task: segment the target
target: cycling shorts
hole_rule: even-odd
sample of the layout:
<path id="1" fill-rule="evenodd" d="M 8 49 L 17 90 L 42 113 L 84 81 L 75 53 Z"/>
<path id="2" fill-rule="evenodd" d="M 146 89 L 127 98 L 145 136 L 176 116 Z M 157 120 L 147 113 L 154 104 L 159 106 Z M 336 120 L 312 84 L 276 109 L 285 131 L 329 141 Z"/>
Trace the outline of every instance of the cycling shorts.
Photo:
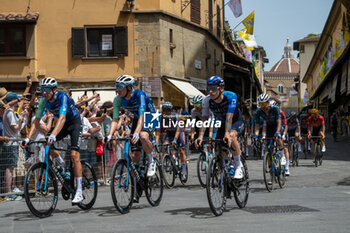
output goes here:
<path id="1" fill-rule="evenodd" d="M 180 148 L 184 148 L 185 146 L 186 139 L 185 138 L 185 134 L 182 132 L 181 131 L 177 140 L 177 146 Z M 167 132 L 164 139 L 164 142 L 168 142 L 170 143 L 174 140 L 175 134 L 176 133 L 169 133 Z"/>
<path id="2" fill-rule="evenodd" d="M 321 136 L 319 134 L 321 130 L 322 126 L 320 127 L 313 127 L 312 130 L 312 134 L 310 135 L 315 136 Z"/>
<path id="3" fill-rule="evenodd" d="M 79 152 L 80 146 L 80 142 L 82 130 L 81 118 L 79 117 L 77 118 L 65 123 L 62 129 L 56 137 L 56 141 L 59 141 L 66 137 L 68 135 L 70 135 L 71 142 L 71 146 L 70 149 L 75 151 Z"/>
<path id="4" fill-rule="evenodd" d="M 245 122 L 242 120 L 237 120 L 236 122 L 232 123 L 232 125 L 231 129 L 236 131 L 238 133 L 237 137 L 243 135 L 245 128 Z M 218 130 L 216 136 L 217 139 L 223 139 L 225 134 L 226 129 L 225 128 L 225 122 Z"/>

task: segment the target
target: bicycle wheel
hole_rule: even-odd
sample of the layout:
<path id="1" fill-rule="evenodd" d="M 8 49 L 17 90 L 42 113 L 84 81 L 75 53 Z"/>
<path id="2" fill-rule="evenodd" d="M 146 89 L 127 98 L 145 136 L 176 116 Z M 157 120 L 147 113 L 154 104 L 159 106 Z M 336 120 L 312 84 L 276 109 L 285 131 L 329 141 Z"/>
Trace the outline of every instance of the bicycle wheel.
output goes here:
<path id="1" fill-rule="evenodd" d="M 279 188 L 283 188 L 286 182 L 286 177 L 285 170 L 286 170 L 284 165 L 281 165 L 281 159 L 279 158 L 277 158 L 276 161 L 278 171 L 278 175 L 279 174 L 277 178 L 279 186 L 281 187 Z"/>
<path id="2" fill-rule="evenodd" d="M 315 160 L 314 158 L 315 167 L 317 167 L 319 162 L 319 155 L 321 152 L 321 148 L 320 144 L 318 144 L 316 145 L 315 158 L 314 156 Z"/>
<path id="3" fill-rule="evenodd" d="M 37 163 L 32 165 L 29 169 L 25 178 L 24 189 L 24 194 L 26 203 L 32 214 L 38 217 L 42 218 L 50 216 L 54 210 L 56 206 L 58 198 L 58 191 L 57 182 L 54 174 L 51 169 L 49 169 L 46 177 L 46 163 Z M 46 186 L 45 190 L 45 180 L 47 179 Z"/>
<path id="4" fill-rule="evenodd" d="M 237 188 L 234 191 L 234 197 L 237 204 L 240 208 L 244 208 L 245 207 L 248 200 L 249 192 L 249 177 L 248 168 L 246 163 L 244 159 L 241 159 L 241 162 L 243 166 L 243 179 L 238 181 L 239 182 L 235 182 Z"/>
<path id="5" fill-rule="evenodd" d="M 155 175 L 151 177 L 147 177 L 146 182 L 146 187 L 145 194 L 146 192 L 146 197 L 151 206 L 158 206 L 161 201 L 163 193 L 164 186 L 163 183 L 163 176 L 161 168 L 157 160 L 156 163 L 156 171 Z"/>
<path id="6" fill-rule="evenodd" d="M 200 185 L 204 188 L 206 187 L 206 179 L 207 169 L 208 165 L 206 160 L 206 156 L 204 152 L 202 152 L 199 156 L 197 162 L 197 174 L 199 181 Z"/>
<path id="7" fill-rule="evenodd" d="M 292 165 L 293 167 L 296 166 L 295 155 L 295 148 L 293 143 L 290 148 L 289 154 L 293 156 L 292 159 Z"/>
<path id="8" fill-rule="evenodd" d="M 222 214 L 225 209 L 226 205 L 226 201 L 224 184 L 223 179 L 224 181 L 224 173 L 220 167 L 219 163 L 217 158 L 216 157 L 212 159 L 208 168 L 207 180 L 206 181 L 207 187 L 206 185 L 207 196 L 210 208 L 213 213 L 217 216 L 222 215 Z"/>
<path id="9" fill-rule="evenodd" d="M 274 187 L 275 173 L 272 165 L 270 167 L 268 164 L 268 160 L 269 156 L 271 159 L 271 156 L 269 152 L 266 152 L 263 159 L 263 174 L 265 185 L 268 191 L 271 192 L 273 191 Z M 272 163 L 272 161 L 270 162 Z"/>
<path id="10" fill-rule="evenodd" d="M 134 192 L 134 180 L 132 176 L 130 171 L 127 171 L 127 162 L 125 159 L 117 160 L 117 163 L 113 166 L 110 185 L 112 198 L 114 204 L 116 208 L 120 213 L 124 214 L 128 212 L 132 206 L 133 202 Z"/>
<path id="11" fill-rule="evenodd" d="M 90 209 L 94 204 L 96 200 L 98 191 L 98 187 L 97 178 L 95 172 L 93 168 L 88 162 L 83 161 L 81 162 L 82 166 L 82 174 L 83 172 L 82 181 L 82 187 L 84 199 L 78 206 L 82 209 L 85 210 Z"/>
<path id="12" fill-rule="evenodd" d="M 298 149 L 296 144 L 295 143 L 294 148 L 293 160 L 295 160 L 295 165 L 298 166 L 299 164 L 299 149 Z"/>
<path id="13" fill-rule="evenodd" d="M 183 180 L 182 171 L 182 162 L 181 165 L 179 164 L 180 173 L 179 176 L 180 182 L 184 185 L 187 183 L 188 179 L 188 175 L 189 171 L 188 170 L 188 165 L 186 161 L 186 174 Z"/>
<path id="14" fill-rule="evenodd" d="M 174 185 L 175 181 L 175 166 L 174 161 L 171 156 L 167 154 L 162 156 L 162 166 L 163 176 L 164 182 L 167 188 L 171 189 Z"/>

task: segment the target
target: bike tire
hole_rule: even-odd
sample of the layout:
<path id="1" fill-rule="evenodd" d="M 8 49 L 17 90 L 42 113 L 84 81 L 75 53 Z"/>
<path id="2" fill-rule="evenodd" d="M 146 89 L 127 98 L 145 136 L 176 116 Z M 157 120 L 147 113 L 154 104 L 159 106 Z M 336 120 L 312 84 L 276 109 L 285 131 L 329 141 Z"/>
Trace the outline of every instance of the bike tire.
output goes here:
<path id="1" fill-rule="evenodd" d="M 82 167 L 82 173 L 83 171 L 82 178 L 82 188 L 84 199 L 78 206 L 82 209 L 85 210 L 90 209 L 94 204 L 96 200 L 98 191 L 98 184 L 96 175 L 94 170 L 92 166 L 87 162 L 85 161 L 81 161 Z"/>
<path id="2" fill-rule="evenodd" d="M 314 153 L 316 153 L 314 161 L 315 165 L 315 167 L 317 167 L 319 162 L 318 163 L 319 157 L 320 152 L 321 154 L 321 147 L 318 143 L 316 146 L 316 152 Z"/>
<path id="3" fill-rule="evenodd" d="M 239 207 L 240 208 L 244 208 L 246 205 L 248 200 L 249 194 L 249 178 L 248 167 L 244 159 L 241 159 L 241 162 L 243 166 L 243 179 L 237 182 L 235 182 L 237 187 L 238 188 L 234 190 L 234 197 L 236 202 Z"/>
<path id="4" fill-rule="evenodd" d="M 147 177 L 145 182 L 146 186 L 145 189 L 146 197 L 150 205 L 154 207 L 159 205 L 161 201 L 163 193 L 164 188 L 163 179 L 162 168 L 159 164 L 158 161 L 154 161 L 156 162 L 156 171 L 155 175 L 151 177 Z"/>
<path id="5" fill-rule="evenodd" d="M 114 205 L 118 211 L 122 214 L 128 213 L 132 207 L 134 195 L 134 188 L 135 184 L 133 176 L 130 170 L 127 172 L 127 161 L 124 159 L 122 159 L 117 161 L 113 167 L 110 181 L 111 194 Z"/>
<path id="6" fill-rule="evenodd" d="M 175 178 L 176 172 L 175 167 L 175 163 L 172 157 L 168 154 L 162 156 L 162 159 L 161 164 L 162 162 L 163 179 L 166 187 L 169 189 L 173 188 L 173 187 L 175 183 Z"/>
<path id="7" fill-rule="evenodd" d="M 47 191 L 43 192 L 36 189 L 42 190 L 44 187 L 45 181 L 46 167 L 46 163 L 41 163 L 36 163 L 31 166 L 28 171 L 25 178 L 24 187 L 24 194 L 26 203 L 28 207 L 32 214 L 40 218 L 42 218 L 50 216 L 56 207 L 58 198 L 58 189 L 56 177 L 55 177 L 53 172 L 50 167 L 48 171 L 47 184 Z M 44 196 L 48 196 L 47 207 L 40 209 L 35 205 L 42 201 Z M 38 181 L 41 180 L 40 187 L 38 185 Z M 38 196 L 38 201 L 34 200 Z M 38 206 L 43 206 L 42 204 Z"/>
<path id="8" fill-rule="evenodd" d="M 199 156 L 197 162 L 197 174 L 200 185 L 204 188 L 206 187 L 206 178 L 208 165 L 206 160 L 206 156 L 204 152 L 202 152 Z"/>
<path id="9" fill-rule="evenodd" d="M 279 175 L 278 176 L 277 178 L 279 186 L 281 189 L 285 186 L 286 182 L 285 166 L 283 165 L 281 165 L 281 160 L 279 157 L 276 161 Z"/>
<path id="10" fill-rule="evenodd" d="M 220 166 L 216 157 L 215 157 L 211 160 L 210 164 L 208 168 L 207 181 L 206 180 L 207 186 L 206 185 L 207 196 L 208 202 L 211 210 L 215 216 L 219 216 L 222 215 L 226 207 L 225 187 L 223 186 L 225 185 L 223 181 L 226 177 L 220 177 L 225 175 L 223 171 L 219 172 L 219 168 Z M 218 200 L 218 204 L 214 203 L 217 199 Z M 217 198 L 214 198 L 215 192 Z"/>
<path id="11" fill-rule="evenodd" d="M 295 155 L 295 149 L 293 144 L 290 148 L 291 151 L 289 151 L 290 155 L 294 156 L 293 157 L 292 160 L 292 166 L 295 167 L 296 166 Z"/>
<path id="12" fill-rule="evenodd" d="M 188 172 L 189 174 L 188 165 L 186 161 L 186 172 L 187 170 L 185 177 L 185 179 L 183 179 L 182 174 L 182 164 L 180 165 L 179 163 L 178 167 L 179 166 L 178 168 L 180 172 L 179 173 L 179 177 L 180 181 L 183 185 L 187 185 L 186 184 L 188 180 Z"/>
<path id="13" fill-rule="evenodd" d="M 271 164 L 271 168 L 269 168 L 268 161 L 268 157 L 271 157 L 269 152 L 266 152 L 263 159 L 263 173 L 264 181 L 266 188 L 269 192 L 272 192 L 274 190 L 275 174 L 274 170 L 272 165 Z M 268 183 L 271 179 L 271 184 L 268 184 Z M 270 162 L 272 163 L 272 161 Z"/>

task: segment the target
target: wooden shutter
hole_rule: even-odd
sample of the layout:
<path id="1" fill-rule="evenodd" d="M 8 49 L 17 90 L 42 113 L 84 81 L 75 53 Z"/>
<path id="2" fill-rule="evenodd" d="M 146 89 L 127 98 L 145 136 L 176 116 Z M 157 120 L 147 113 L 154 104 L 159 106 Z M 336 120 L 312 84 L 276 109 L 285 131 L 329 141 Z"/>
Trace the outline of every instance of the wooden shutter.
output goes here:
<path id="1" fill-rule="evenodd" d="M 84 28 L 72 28 L 72 57 L 78 58 L 85 57 L 85 35 Z"/>
<path id="2" fill-rule="evenodd" d="M 220 40 L 221 36 L 221 10 L 219 5 L 217 5 L 217 36 Z"/>
<path id="3" fill-rule="evenodd" d="M 191 0 L 191 21 L 196 23 L 199 24 L 200 24 L 200 0 Z"/>
<path id="4" fill-rule="evenodd" d="M 114 55 L 120 57 L 128 56 L 128 30 L 127 26 L 122 26 L 118 27 L 115 27 L 114 34 Z"/>

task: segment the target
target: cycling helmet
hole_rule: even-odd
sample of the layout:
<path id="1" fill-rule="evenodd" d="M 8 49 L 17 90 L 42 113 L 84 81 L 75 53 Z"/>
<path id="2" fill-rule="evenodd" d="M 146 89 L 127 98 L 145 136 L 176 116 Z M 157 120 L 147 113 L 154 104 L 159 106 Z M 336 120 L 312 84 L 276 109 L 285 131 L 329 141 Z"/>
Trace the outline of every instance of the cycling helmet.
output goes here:
<path id="1" fill-rule="evenodd" d="M 191 100 L 191 104 L 193 105 L 197 104 L 201 104 L 203 100 L 203 96 L 201 95 L 198 95 L 194 96 Z"/>
<path id="2" fill-rule="evenodd" d="M 128 85 L 134 86 L 135 82 L 136 84 L 134 77 L 133 77 L 129 75 L 123 75 L 119 76 L 116 80 L 116 85 L 120 84 L 118 85 L 130 86 Z"/>
<path id="3" fill-rule="evenodd" d="M 290 118 L 295 117 L 297 116 L 296 112 L 291 112 L 289 116 Z"/>
<path id="4" fill-rule="evenodd" d="M 213 76 L 211 77 L 207 80 L 207 84 L 208 86 L 211 85 L 215 85 L 224 86 L 224 81 L 221 77 L 217 76 Z"/>
<path id="5" fill-rule="evenodd" d="M 273 105 L 278 106 L 277 102 L 275 100 L 271 100 L 270 103 L 271 107 Z"/>
<path id="6" fill-rule="evenodd" d="M 173 107 L 173 106 L 171 102 L 165 102 L 164 104 L 163 102 L 162 109 L 163 110 L 167 109 L 171 110 Z"/>
<path id="7" fill-rule="evenodd" d="M 56 87 L 57 89 L 57 82 L 54 78 L 50 77 L 48 77 L 43 79 L 42 79 L 40 83 L 40 87 Z"/>
<path id="8" fill-rule="evenodd" d="M 318 109 L 314 108 L 312 109 L 311 110 L 311 114 L 317 114 L 318 113 Z"/>
<path id="9" fill-rule="evenodd" d="M 265 103 L 269 101 L 270 100 L 270 96 L 267 94 L 260 94 L 257 99 L 258 103 Z"/>

